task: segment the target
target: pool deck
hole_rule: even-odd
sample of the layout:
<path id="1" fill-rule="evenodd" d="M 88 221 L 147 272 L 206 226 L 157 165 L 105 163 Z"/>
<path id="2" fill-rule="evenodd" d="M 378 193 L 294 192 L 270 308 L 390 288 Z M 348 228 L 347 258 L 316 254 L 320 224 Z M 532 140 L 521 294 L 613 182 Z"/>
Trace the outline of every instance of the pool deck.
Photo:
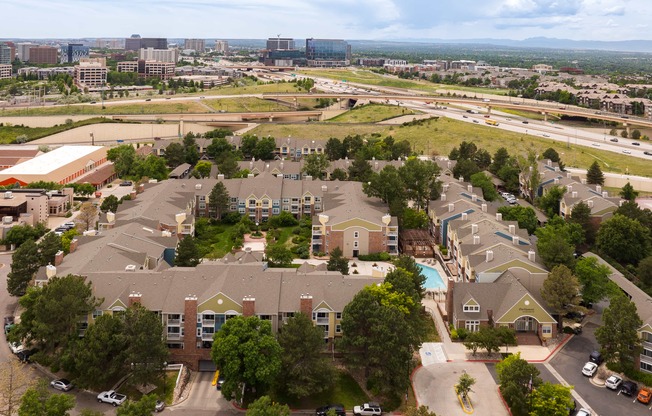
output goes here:
<path id="1" fill-rule="evenodd" d="M 435 259 L 429 258 L 431 259 L 425 258 L 427 259 L 419 258 L 415 258 L 416 263 L 428 267 L 435 269 L 438 272 L 441 279 L 445 285 L 447 290 L 450 284 L 448 274 L 444 270 L 441 264 Z M 433 289 L 436 291 L 438 289 Z"/>

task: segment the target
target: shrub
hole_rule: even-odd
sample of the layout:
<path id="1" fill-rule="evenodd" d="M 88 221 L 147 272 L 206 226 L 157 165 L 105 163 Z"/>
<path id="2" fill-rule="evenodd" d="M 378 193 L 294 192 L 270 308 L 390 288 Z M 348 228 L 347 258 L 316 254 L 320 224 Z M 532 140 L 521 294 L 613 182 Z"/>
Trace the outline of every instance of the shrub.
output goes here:
<path id="1" fill-rule="evenodd" d="M 392 258 L 391 257 L 388 253 L 384 252 L 380 252 L 376 253 L 372 253 L 365 255 L 360 255 L 359 254 L 358 259 L 362 261 L 388 261 Z"/>
<path id="2" fill-rule="evenodd" d="M 222 222 L 226 224 L 235 224 L 239 222 L 241 217 L 241 215 L 237 212 L 229 212 L 222 217 Z"/>
<path id="3" fill-rule="evenodd" d="M 301 228 L 299 227 L 295 227 L 294 229 L 293 227 L 292 233 L 297 235 L 301 234 Z"/>
<path id="4" fill-rule="evenodd" d="M 463 341 L 468 337 L 469 333 L 469 331 L 464 328 L 461 328 L 457 329 L 457 334 L 459 338 L 459 340 Z"/>
<path id="5" fill-rule="evenodd" d="M 306 240 L 303 236 L 297 235 L 299 236 L 294 236 L 291 241 L 292 241 L 293 244 L 300 244 L 306 241 Z"/>
<path id="6" fill-rule="evenodd" d="M 316 257 L 323 257 L 327 255 L 327 254 L 321 251 L 318 251 L 313 253 L 313 255 Z"/>
<path id="7" fill-rule="evenodd" d="M 451 329 L 451 333 L 450 334 L 451 340 L 455 341 L 459 340 L 459 336 L 457 330 L 455 329 Z"/>
<path id="8" fill-rule="evenodd" d="M 448 255 L 448 249 L 446 248 L 442 248 L 444 249 L 440 249 L 441 254 L 445 256 Z"/>
<path id="9" fill-rule="evenodd" d="M 297 248 L 296 253 L 300 259 L 308 259 L 310 256 L 310 251 L 308 246 L 302 245 Z"/>
<path id="10" fill-rule="evenodd" d="M 353 274 L 358 274 L 360 273 L 356 270 L 358 269 L 354 269 L 352 273 Z"/>

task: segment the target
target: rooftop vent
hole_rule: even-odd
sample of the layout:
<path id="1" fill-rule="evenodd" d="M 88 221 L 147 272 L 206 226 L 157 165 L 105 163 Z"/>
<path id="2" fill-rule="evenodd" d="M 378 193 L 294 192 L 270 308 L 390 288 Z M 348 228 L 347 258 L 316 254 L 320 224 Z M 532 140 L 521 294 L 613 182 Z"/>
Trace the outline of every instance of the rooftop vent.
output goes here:
<path id="1" fill-rule="evenodd" d="M 135 272 L 136 270 L 136 265 L 134 265 L 130 264 L 125 267 L 125 271 L 128 272 Z"/>
<path id="2" fill-rule="evenodd" d="M 13 193 L 10 191 L 6 191 L 4 194 L 4 199 L 12 199 L 13 197 Z"/>

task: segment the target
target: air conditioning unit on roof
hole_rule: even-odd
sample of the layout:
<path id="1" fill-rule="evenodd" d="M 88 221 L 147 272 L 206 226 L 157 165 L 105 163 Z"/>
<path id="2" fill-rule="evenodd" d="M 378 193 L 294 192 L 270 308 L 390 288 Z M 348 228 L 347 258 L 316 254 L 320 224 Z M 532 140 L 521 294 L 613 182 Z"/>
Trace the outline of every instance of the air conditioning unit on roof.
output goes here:
<path id="1" fill-rule="evenodd" d="M 125 271 L 129 272 L 133 272 L 136 271 L 136 265 L 130 265 L 132 264 L 125 266 Z"/>

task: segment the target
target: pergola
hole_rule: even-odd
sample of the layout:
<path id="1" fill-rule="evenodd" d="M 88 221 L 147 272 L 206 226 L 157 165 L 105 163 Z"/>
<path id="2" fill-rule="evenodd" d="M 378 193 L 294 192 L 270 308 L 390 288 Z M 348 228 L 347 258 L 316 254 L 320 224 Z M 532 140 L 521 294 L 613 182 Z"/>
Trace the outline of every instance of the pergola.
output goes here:
<path id="1" fill-rule="evenodd" d="M 434 257 L 436 242 L 428 230 L 415 229 L 401 230 L 399 236 L 399 242 L 402 253 L 410 255 L 414 257 Z"/>

